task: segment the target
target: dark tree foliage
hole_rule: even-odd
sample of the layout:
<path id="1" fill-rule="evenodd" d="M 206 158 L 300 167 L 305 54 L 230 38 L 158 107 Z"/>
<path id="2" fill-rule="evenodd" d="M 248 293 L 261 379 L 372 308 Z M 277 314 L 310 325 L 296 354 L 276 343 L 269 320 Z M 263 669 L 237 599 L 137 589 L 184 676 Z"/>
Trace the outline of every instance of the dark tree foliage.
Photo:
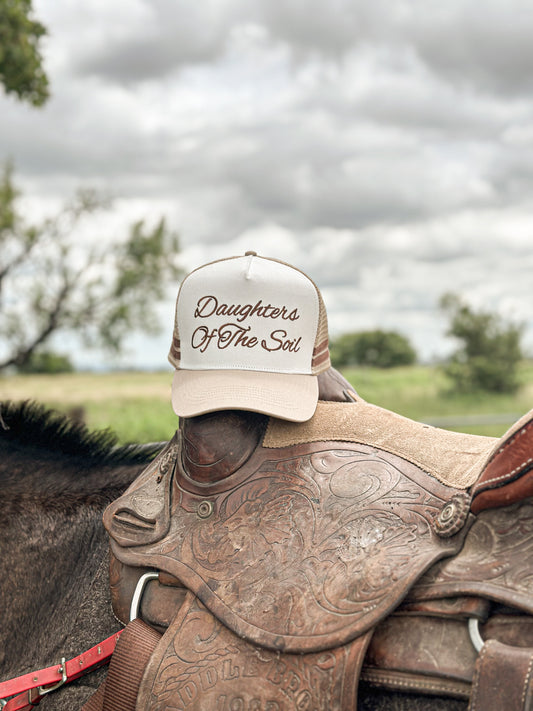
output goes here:
<path id="1" fill-rule="evenodd" d="M 330 349 L 332 363 L 336 368 L 351 365 L 371 366 L 381 368 L 387 368 L 404 365 L 410 365 L 416 362 L 416 352 L 406 337 L 396 332 L 379 330 L 374 330 L 344 334 L 331 342 Z"/>
<path id="2" fill-rule="evenodd" d="M 74 372 L 74 368 L 68 356 L 63 355 L 47 350 L 41 350 L 33 353 L 25 364 L 19 367 L 19 372 L 29 374 L 53 374 Z"/>
<path id="3" fill-rule="evenodd" d="M 49 98 L 48 79 L 42 65 L 42 59 L 39 47 L 41 38 L 46 34 L 46 29 L 41 23 L 32 17 L 32 0 L 1 0 L 0 5 L 0 82 L 3 86 L 6 93 L 15 95 L 19 100 L 28 102 L 34 106 L 40 106 Z"/>
<path id="4" fill-rule="evenodd" d="M 495 392 L 513 392 L 518 388 L 517 367 L 523 356 L 521 345 L 523 326 L 505 322 L 498 314 L 486 311 L 475 311 L 456 294 L 448 293 L 441 298 L 440 307 L 450 315 L 450 324 L 447 334 L 457 339 L 460 345 L 444 366 L 444 371 L 451 379 L 455 390 L 466 392 L 484 391 Z"/>

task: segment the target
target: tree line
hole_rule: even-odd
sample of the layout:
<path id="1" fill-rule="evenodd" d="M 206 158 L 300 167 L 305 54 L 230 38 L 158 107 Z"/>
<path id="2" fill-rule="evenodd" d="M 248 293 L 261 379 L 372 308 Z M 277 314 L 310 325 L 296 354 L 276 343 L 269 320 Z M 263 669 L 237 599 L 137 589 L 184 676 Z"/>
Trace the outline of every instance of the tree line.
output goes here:
<path id="1" fill-rule="evenodd" d="M 441 366 L 456 391 L 463 392 L 487 391 L 492 392 L 515 392 L 518 387 L 518 364 L 524 357 L 522 345 L 523 326 L 505 321 L 498 313 L 473 309 L 456 293 L 445 293 L 440 300 L 440 308 L 449 316 L 449 324 L 446 335 L 455 339 L 457 347 Z M 407 337 L 397 332 L 377 329 L 343 334 L 332 341 L 330 350 L 333 365 L 339 368 L 350 366 L 368 366 L 386 368 L 415 364 L 418 360 L 416 351 Z"/>

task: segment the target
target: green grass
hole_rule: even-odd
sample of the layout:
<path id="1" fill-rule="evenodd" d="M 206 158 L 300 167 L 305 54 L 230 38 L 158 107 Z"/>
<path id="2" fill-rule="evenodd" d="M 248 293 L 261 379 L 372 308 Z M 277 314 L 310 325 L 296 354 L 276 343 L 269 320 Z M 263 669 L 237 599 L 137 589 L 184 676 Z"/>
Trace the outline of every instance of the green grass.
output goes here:
<path id="1" fill-rule="evenodd" d="M 0 378 L 0 399 L 22 400 L 33 399 L 72 415 L 81 414 L 91 429 L 113 429 L 121 442 L 141 442 L 169 440 L 179 423 L 170 405 L 170 391 L 172 375 L 170 371 L 161 373 L 129 372 L 98 374 L 79 373 L 47 376 L 43 375 L 5 376 Z M 388 369 L 360 368 L 346 369 L 343 373 L 363 399 L 418 421 L 428 422 L 460 431 L 495 436 L 503 434 L 513 420 L 533 408 L 533 361 L 521 363 L 520 372 L 521 389 L 514 395 L 483 394 L 449 394 L 449 384 L 442 372 L 433 367 L 421 366 Z M 493 416 L 498 420 L 494 423 L 489 422 Z"/>
<path id="2" fill-rule="evenodd" d="M 113 429 L 121 442 L 147 442 L 167 440 L 173 435 L 179 420 L 172 410 L 170 400 L 172 373 L 121 372 L 103 374 L 81 373 L 58 375 L 19 375 L 0 378 L 0 399 L 20 400 L 33 399 L 73 416 L 81 416 L 90 429 Z"/>
<path id="3" fill-rule="evenodd" d="M 474 393 L 457 394 L 450 391 L 450 383 L 444 374 L 437 368 L 425 366 L 415 366 L 380 370 L 372 368 L 357 368 L 347 369 L 342 373 L 354 386 L 357 393 L 365 400 L 413 419 L 460 431 L 495 436 L 503 434 L 513 421 L 533 407 L 533 362 L 525 361 L 520 365 L 519 376 L 521 387 L 516 394 Z M 491 425 L 489 419 L 494 419 L 499 421 Z M 473 424 L 464 424 L 471 419 Z M 477 418 L 480 424 L 474 424 Z"/>

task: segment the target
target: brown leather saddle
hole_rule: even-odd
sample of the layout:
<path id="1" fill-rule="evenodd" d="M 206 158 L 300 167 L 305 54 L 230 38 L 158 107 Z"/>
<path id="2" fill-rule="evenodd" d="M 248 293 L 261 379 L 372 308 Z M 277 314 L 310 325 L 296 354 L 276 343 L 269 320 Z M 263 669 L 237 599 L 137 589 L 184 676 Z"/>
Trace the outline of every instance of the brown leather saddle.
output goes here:
<path id="1" fill-rule="evenodd" d="M 448 432 L 417 423 L 359 400 L 339 373 L 331 370 L 320 376 L 321 400 L 312 421 L 294 424 L 244 412 L 215 413 L 182 421 L 174 438 L 124 495 L 108 508 L 103 519 L 112 541 L 111 587 L 115 615 L 125 623 L 138 616 L 156 633 L 135 688 L 137 709 L 232 710 L 326 709 L 330 711 L 356 709 L 358 680 L 386 688 L 471 698 L 471 709 L 532 709 L 533 610 L 533 412 L 523 418 L 500 440 Z"/>

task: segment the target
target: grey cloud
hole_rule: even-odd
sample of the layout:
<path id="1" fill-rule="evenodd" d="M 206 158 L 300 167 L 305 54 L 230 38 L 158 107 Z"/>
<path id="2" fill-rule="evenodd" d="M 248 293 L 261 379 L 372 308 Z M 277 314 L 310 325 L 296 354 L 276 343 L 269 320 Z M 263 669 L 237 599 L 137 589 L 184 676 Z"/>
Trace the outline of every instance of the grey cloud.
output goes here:
<path id="1" fill-rule="evenodd" d="M 525 200 L 529 201 L 531 199 L 533 183 L 533 165 L 531 159 L 531 153 L 527 150 L 516 148 L 498 152 L 494 157 L 491 166 L 491 177 L 500 198 L 504 202 L 512 202 L 519 203 Z"/>
<path id="2" fill-rule="evenodd" d="M 122 109 L 113 95 L 85 96 L 72 90 L 60 95 L 40 119 L 40 139 L 34 144 L 26 138 L 33 133 L 33 115 L 12 106 L 5 116 L 19 165 L 24 171 L 36 173 L 77 175 L 98 180 L 104 175 L 119 194 L 171 197 L 202 217 L 194 219 L 197 240 L 222 241 L 256 224 L 271 220 L 299 232 L 325 226 L 337 229 L 355 229 L 374 224 L 412 223 L 459 210 L 497 203 L 504 198 L 500 185 L 509 185 L 504 199 L 522 199 L 533 180 L 526 160 L 519 151 L 496 142 L 471 142 L 471 136 L 446 132 L 444 127 L 421 141 L 417 126 L 393 126 L 394 102 L 391 98 L 386 125 L 371 124 L 369 115 L 359 115 L 348 98 L 331 89 L 337 103 L 318 105 L 320 82 L 310 89 L 301 86 L 279 114 L 270 113 L 238 121 L 209 115 L 199 127 L 172 131 L 171 120 L 155 130 L 142 130 L 142 113 L 137 120 L 136 108 L 142 109 L 142 96 L 125 93 Z M 189 149 L 183 150 L 183 139 L 191 140 Z M 397 94 L 397 104 L 401 110 L 401 95 Z M 469 110 L 477 118 L 474 106 Z"/>
<path id="3" fill-rule="evenodd" d="M 499 309 L 508 285 L 508 273 L 515 274 L 516 281 L 508 296 L 529 304 L 530 276 L 533 265 L 533 253 L 526 235 L 515 234 L 511 228 L 507 239 L 505 235 L 506 221 L 504 216 L 499 216 L 499 225 L 491 233 L 490 228 L 495 216 L 489 211 L 484 217 L 478 216 L 474 226 L 467 220 L 456 218 L 450 223 L 448 231 L 442 229 L 440 219 L 420 224 L 408 224 L 401 228 L 379 228 L 375 226 L 352 232 L 337 233 L 330 229 L 301 234 L 300 238 L 305 246 L 302 256 L 302 263 L 324 291 L 335 295 L 337 306 L 345 308 L 351 303 L 355 309 L 358 302 L 365 303 L 365 308 L 380 302 L 384 308 L 396 311 L 435 311 L 439 297 L 444 291 L 455 290 L 468 293 L 472 289 L 491 293 L 490 308 Z"/>
<path id="4" fill-rule="evenodd" d="M 175 35 L 166 36 L 162 34 L 152 39 L 147 37 L 125 41 L 117 46 L 102 49 L 101 54 L 96 57 L 92 55 L 80 59 L 77 67 L 79 75 L 95 74 L 125 84 L 163 76 L 184 64 L 210 61 L 216 58 L 224 44 L 223 38 L 206 38 L 206 42 L 198 42 L 198 37 L 187 37 L 183 40 Z"/>
<path id="5" fill-rule="evenodd" d="M 445 75 L 459 85 L 473 85 L 479 89 L 507 95 L 527 94 L 533 86 L 533 48 L 531 42 L 533 30 L 533 9 L 528 0 L 493 0 L 483 3 L 482 12 L 477 4 L 457 0 L 442 5 L 436 18 L 430 6 L 421 2 L 406 31 L 423 60 L 436 71 Z"/>
<path id="6" fill-rule="evenodd" d="M 429 77 L 421 77 L 413 82 L 413 75 L 405 75 L 403 79 L 382 82 L 378 80 L 372 90 L 360 97 L 354 108 L 362 115 L 377 122 L 415 130 L 421 135 L 428 133 L 445 134 L 450 137 L 479 140 L 498 138 L 505 129 L 512 114 L 511 110 L 502 103 L 460 92 L 450 85 L 432 81 Z"/>
<path id="7" fill-rule="evenodd" d="M 326 5 L 318 0 L 279 2 L 272 0 L 210 0 L 200 3 L 188 1 L 178 6 L 171 6 L 164 0 L 144 1 L 147 17 L 146 23 L 128 23 L 128 17 L 124 18 L 124 32 L 119 33 L 102 18 L 98 33 L 90 32 L 88 41 L 81 39 L 74 67 L 81 75 L 94 74 L 119 83 L 128 83 L 161 76 L 187 66 L 213 61 L 222 56 L 235 39 L 237 29 L 250 26 L 261 27 L 266 31 L 271 43 L 287 45 L 295 57 L 310 52 L 318 56 L 339 56 L 365 36 L 371 25 L 377 25 L 378 11 L 367 4 L 334 0 Z"/>
<path id="8" fill-rule="evenodd" d="M 434 214 L 456 210 L 466 205 L 486 204 L 488 197 L 467 172 L 454 174 L 449 180 L 438 153 L 433 155 L 422 146 L 390 147 L 385 151 L 366 149 L 358 144 L 356 130 L 349 135 L 332 130 L 326 132 L 327 138 L 307 129 L 296 115 L 287 126 L 273 123 L 266 127 L 249 130 L 254 139 L 255 149 L 246 156 L 227 157 L 211 178 L 218 182 L 237 186 L 243 198 L 254 210 L 258 218 L 269 218 L 299 230 L 328 225 L 337 229 L 362 227 L 369 224 L 422 219 Z M 199 173 L 206 176 L 205 166 Z M 195 156 L 201 163 L 201 154 Z"/>
<path id="9" fill-rule="evenodd" d="M 288 2 L 264 2 L 261 6 L 262 18 L 274 40 L 285 42 L 298 57 L 301 53 L 342 61 L 351 55 L 364 53 L 369 47 L 381 60 L 399 69 L 413 57 L 417 57 L 436 78 L 468 91 L 500 95 L 513 98 L 527 97 L 533 87 L 533 8 L 528 0 L 487 0 L 480 9 L 479 4 L 463 0 L 449 0 L 437 7 L 425 0 L 413 0 L 409 2 L 376 0 L 372 3 L 338 0 L 333 3 L 292 1 Z"/>
<path id="10" fill-rule="evenodd" d="M 75 64 L 78 73 L 85 75 L 95 74 L 116 82 L 125 84 L 163 76 L 185 66 L 212 62 L 222 55 L 235 28 L 240 22 L 246 22 L 255 5 L 254 0 L 245 5 L 237 0 L 207 0 L 201 3 L 187 1 L 178 5 L 171 5 L 165 0 L 145 0 L 144 5 L 149 13 L 149 19 L 145 24 L 132 27 L 130 32 L 118 37 L 103 25 L 96 47 L 94 43 L 88 45 Z"/>
<path id="11" fill-rule="evenodd" d="M 401 249 L 394 249 L 394 240 L 377 237 L 369 231 L 360 234 L 351 244 L 338 249 L 334 239 L 330 238 L 330 250 L 337 253 L 337 270 L 330 273 L 320 261 L 307 265 L 308 271 L 321 287 L 327 306 L 332 336 L 346 331 L 373 328 L 390 328 L 404 333 L 409 336 L 424 359 L 430 359 L 451 349 L 452 345 L 444 336 L 447 326 L 447 317 L 438 308 L 439 296 L 446 291 L 454 290 L 464 295 L 475 308 L 483 308 L 502 313 L 503 317 L 531 324 L 530 313 L 523 307 L 529 303 L 531 256 L 507 253 L 501 239 L 484 244 L 481 237 L 467 254 L 457 253 L 453 260 L 443 261 L 422 258 L 428 241 L 436 252 L 446 248 L 445 242 L 423 237 L 420 232 L 413 231 L 410 257 L 403 251 L 407 244 L 401 244 Z M 514 274 L 513 287 L 509 282 L 509 274 Z M 518 268 L 523 259 L 524 269 Z"/>
<path id="12" fill-rule="evenodd" d="M 261 19 L 269 30 L 273 38 L 284 41 L 298 52 L 330 55 L 338 58 L 357 44 L 366 42 L 375 36 L 382 2 L 368 3 L 358 1 L 334 0 L 325 4 L 319 0 L 266 0 L 261 3 L 259 11 Z M 382 24 L 385 20 L 386 15 L 382 15 Z"/>
<path id="13" fill-rule="evenodd" d="M 495 93 L 507 96 L 527 95 L 533 86 L 533 48 L 530 39 L 533 34 L 533 11 L 528 0 L 486 0 L 481 11 L 478 4 L 463 0 L 450 0 L 437 8 L 423 0 L 375 0 L 371 3 L 361 0 L 333 0 L 327 4 L 319 0 L 211 0 L 201 3 L 188 2 L 171 6 L 163 0 L 154 0 L 143 4 L 148 20 L 133 22 L 124 16 L 122 33 L 102 14 L 101 25 L 80 38 L 73 66 L 80 75 L 95 74 L 113 82 L 128 83 L 161 77 L 183 67 L 215 61 L 225 55 L 239 33 L 235 31 L 250 26 L 263 28 L 272 46 L 281 44 L 287 47 L 298 65 L 312 57 L 324 61 L 344 62 L 350 55 L 363 55 L 370 48 L 393 67 L 399 67 L 411 57 L 418 57 L 430 72 L 457 87 L 467 87 L 470 91 Z"/>
<path id="14" fill-rule="evenodd" d="M 273 37 L 284 41 L 297 52 L 306 51 L 311 54 L 336 57 L 370 45 L 389 57 L 392 64 L 401 64 L 411 51 L 421 59 L 431 71 L 458 86 L 469 86 L 473 89 L 507 95 L 526 95 L 533 87 L 533 48 L 531 41 L 533 30 L 533 9 L 528 0 L 487 0 L 480 9 L 479 4 L 463 0 L 450 0 L 437 6 L 422 0 L 384 2 L 380 0 L 370 3 L 341 0 L 331 3 L 292 1 L 288 2 L 265 2 L 262 6 L 263 16 Z"/>

